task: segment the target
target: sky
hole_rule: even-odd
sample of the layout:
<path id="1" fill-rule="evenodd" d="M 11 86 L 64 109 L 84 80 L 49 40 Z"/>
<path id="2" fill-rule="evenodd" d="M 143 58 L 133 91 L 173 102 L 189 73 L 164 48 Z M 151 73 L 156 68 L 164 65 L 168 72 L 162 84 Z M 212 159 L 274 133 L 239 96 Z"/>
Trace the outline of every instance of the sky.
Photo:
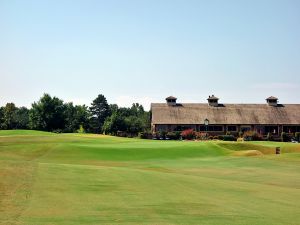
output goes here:
<path id="1" fill-rule="evenodd" d="M 25 0 L 0 0 L 0 106 L 12 101 L 19 106 L 29 107 L 45 93 L 61 98 L 65 101 L 88 105 L 100 94 L 105 95 L 109 103 L 116 103 L 121 106 L 129 106 L 134 102 L 139 102 L 148 110 L 151 102 L 164 102 L 166 97 L 170 95 L 176 96 L 179 102 L 206 102 L 207 96 L 213 94 L 219 97 L 221 103 L 265 103 L 265 98 L 272 95 L 278 97 L 280 103 L 300 103 L 300 0 L 254 0 L 250 1 L 230 0 L 111 0 L 107 1 L 97 0 Z"/>

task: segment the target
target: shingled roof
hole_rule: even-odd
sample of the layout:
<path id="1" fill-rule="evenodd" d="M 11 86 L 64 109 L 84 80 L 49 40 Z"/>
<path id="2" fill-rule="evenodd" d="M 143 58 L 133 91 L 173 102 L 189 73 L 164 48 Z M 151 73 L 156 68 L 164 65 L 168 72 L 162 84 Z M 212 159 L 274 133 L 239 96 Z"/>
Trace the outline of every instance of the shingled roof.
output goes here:
<path id="1" fill-rule="evenodd" d="M 300 104 L 290 104 L 280 105 L 276 107 L 273 107 L 266 104 L 225 104 L 218 107 L 212 107 L 207 104 L 178 104 L 175 106 L 168 106 L 167 104 L 159 103 L 151 103 L 152 117 L 152 124 L 203 124 L 205 119 L 209 119 L 210 124 L 254 124 L 275 125 L 279 124 L 294 125 L 300 125 Z"/>

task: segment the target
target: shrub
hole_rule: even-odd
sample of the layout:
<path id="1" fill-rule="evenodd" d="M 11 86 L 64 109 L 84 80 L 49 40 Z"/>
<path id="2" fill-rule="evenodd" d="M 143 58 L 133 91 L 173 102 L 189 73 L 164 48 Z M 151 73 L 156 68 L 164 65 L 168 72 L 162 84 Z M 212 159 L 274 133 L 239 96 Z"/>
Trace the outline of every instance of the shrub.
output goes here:
<path id="1" fill-rule="evenodd" d="M 63 130 L 61 129 L 56 129 L 51 132 L 56 133 L 58 134 L 63 132 Z"/>
<path id="2" fill-rule="evenodd" d="M 300 142 L 300 132 L 296 132 L 295 135 L 295 140 L 299 142 Z"/>
<path id="3" fill-rule="evenodd" d="M 152 139 L 159 139 L 159 133 L 157 132 L 153 132 L 152 135 Z"/>
<path id="4" fill-rule="evenodd" d="M 144 139 L 152 139 L 152 133 L 150 132 L 140 132 L 138 135 L 139 138 Z"/>
<path id="5" fill-rule="evenodd" d="M 185 130 L 181 132 L 181 134 L 182 138 L 187 140 L 191 140 L 195 138 L 195 133 L 193 129 L 187 129 L 189 130 Z"/>
<path id="6" fill-rule="evenodd" d="M 125 131 L 117 131 L 116 135 L 119 137 L 127 137 L 127 135 Z"/>
<path id="7" fill-rule="evenodd" d="M 224 135 L 219 135 L 218 138 L 220 140 L 224 140 Z"/>
<path id="8" fill-rule="evenodd" d="M 287 133 L 283 132 L 281 134 L 281 140 L 282 142 L 286 142 L 290 141 L 291 138 L 290 137 Z"/>
<path id="9" fill-rule="evenodd" d="M 155 132 L 152 134 L 152 138 L 161 139 L 166 139 L 166 136 L 167 132 L 165 131 L 157 131 L 159 132 Z"/>
<path id="10" fill-rule="evenodd" d="M 271 133 L 269 132 L 267 135 L 267 140 L 269 141 L 273 141 L 274 139 Z"/>
<path id="11" fill-rule="evenodd" d="M 165 131 L 160 131 L 159 134 L 160 139 L 166 139 L 166 136 L 167 132 Z"/>
<path id="12" fill-rule="evenodd" d="M 214 137 L 213 136 L 209 136 L 209 140 L 213 140 Z"/>
<path id="13" fill-rule="evenodd" d="M 244 138 L 237 138 L 237 142 L 243 142 L 244 140 Z"/>
<path id="14" fill-rule="evenodd" d="M 145 133 L 143 132 L 139 132 L 138 135 L 139 138 L 143 139 L 147 139 Z"/>
<path id="15" fill-rule="evenodd" d="M 235 141 L 238 139 L 232 135 L 223 135 L 223 140 L 226 141 Z"/>
<path id="16" fill-rule="evenodd" d="M 263 139 L 262 135 L 254 131 L 248 131 L 244 133 L 243 136 L 244 140 L 249 141 L 259 141 Z"/>
<path id="17" fill-rule="evenodd" d="M 214 136 L 213 138 L 214 140 L 218 140 L 218 136 Z"/>
<path id="18" fill-rule="evenodd" d="M 197 140 L 207 140 L 208 138 L 208 134 L 204 132 L 196 132 L 195 135 Z"/>
<path id="19" fill-rule="evenodd" d="M 85 133 L 85 128 L 84 130 L 83 125 L 80 125 L 79 130 L 78 128 L 77 133 Z"/>
<path id="20" fill-rule="evenodd" d="M 243 132 L 241 130 L 239 133 L 239 137 L 243 137 Z"/>
<path id="21" fill-rule="evenodd" d="M 182 139 L 181 135 L 181 131 L 175 131 L 176 137 L 178 140 Z"/>
<path id="22" fill-rule="evenodd" d="M 139 136 L 135 133 L 132 133 L 124 131 L 117 131 L 115 135 L 119 137 L 124 137 L 131 138 Z"/>
<path id="23" fill-rule="evenodd" d="M 259 133 L 255 132 L 253 134 L 253 140 L 255 141 L 259 141 L 263 140 L 263 135 Z"/>
<path id="24" fill-rule="evenodd" d="M 171 140 L 179 140 L 181 136 L 181 132 L 180 131 L 177 131 L 173 132 L 168 132 L 166 135 L 166 137 L 170 139 Z"/>

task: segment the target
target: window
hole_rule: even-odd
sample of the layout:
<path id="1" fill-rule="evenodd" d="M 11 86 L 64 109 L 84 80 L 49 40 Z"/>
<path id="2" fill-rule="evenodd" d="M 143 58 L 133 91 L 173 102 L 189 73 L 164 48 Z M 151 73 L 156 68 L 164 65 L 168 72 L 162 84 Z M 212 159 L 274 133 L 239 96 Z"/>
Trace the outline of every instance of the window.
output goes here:
<path id="1" fill-rule="evenodd" d="M 156 127 L 156 131 L 161 131 L 159 132 L 163 131 L 167 131 L 167 125 L 157 125 Z"/>
<path id="2" fill-rule="evenodd" d="M 214 126 L 213 130 L 214 128 L 214 131 L 223 131 L 223 126 Z"/>
<path id="3" fill-rule="evenodd" d="M 227 131 L 237 132 L 235 131 L 237 131 L 237 127 L 232 125 L 230 125 L 227 127 Z"/>
<path id="4" fill-rule="evenodd" d="M 206 131 L 206 126 L 201 125 L 199 128 L 199 131 Z"/>
<path id="5" fill-rule="evenodd" d="M 283 132 L 290 133 L 300 132 L 300 126 L 283 126 Z"/>
<path id="6" fill-rule="evenodd" d="M 207 126 L 201 125 L 200 126 L 199 130 L 201 131 L 205 131 L 203 132 L 207 131 L 211 132 L 216 131 L 214 132 L 219 132 L 223 131 L 223 126 L 217 125 L 210 125 L 206 127 Z"/>
<path id="7" fill-rule="evenodd" d="M 241 129 L 242 132 L 246 132 L 251 130 L 251 127 L 249 126 L 242 126 Z"/>
<path id="8" fill-rule="evenodd" d="M 278 126 L 265 126 L 265 133 L 278 134 Z"/>

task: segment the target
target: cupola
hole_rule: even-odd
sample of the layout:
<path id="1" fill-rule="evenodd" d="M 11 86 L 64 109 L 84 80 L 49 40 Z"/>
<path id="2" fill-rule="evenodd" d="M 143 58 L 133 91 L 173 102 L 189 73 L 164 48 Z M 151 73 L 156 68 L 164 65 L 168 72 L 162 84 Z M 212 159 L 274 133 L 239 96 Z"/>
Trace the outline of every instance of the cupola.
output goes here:
<path id="1" fill-rule="evenodd" d="M 271 96 L 266 99 L 268 105 L 271 106 L 277 106 L 278 102 L 278 98 L 274 97 L 275 96 Z"/>
<path id="2" fill-rule="evenodd" d="M 172 96 L 170 96 L 166 98 L 166 100 L 167 104 L 172 106 L 176 105 L 176 102 L 177 98 Z"/>
<path id="3" fill-rule="evenodd" d="M 219 98 L 215 97 L 217 96 L 211 95 L 213 96 L 209 96 L 208 100 L 207 98 L 209 106 L 217 107 L 219 105 L 218 102 Z"/>

